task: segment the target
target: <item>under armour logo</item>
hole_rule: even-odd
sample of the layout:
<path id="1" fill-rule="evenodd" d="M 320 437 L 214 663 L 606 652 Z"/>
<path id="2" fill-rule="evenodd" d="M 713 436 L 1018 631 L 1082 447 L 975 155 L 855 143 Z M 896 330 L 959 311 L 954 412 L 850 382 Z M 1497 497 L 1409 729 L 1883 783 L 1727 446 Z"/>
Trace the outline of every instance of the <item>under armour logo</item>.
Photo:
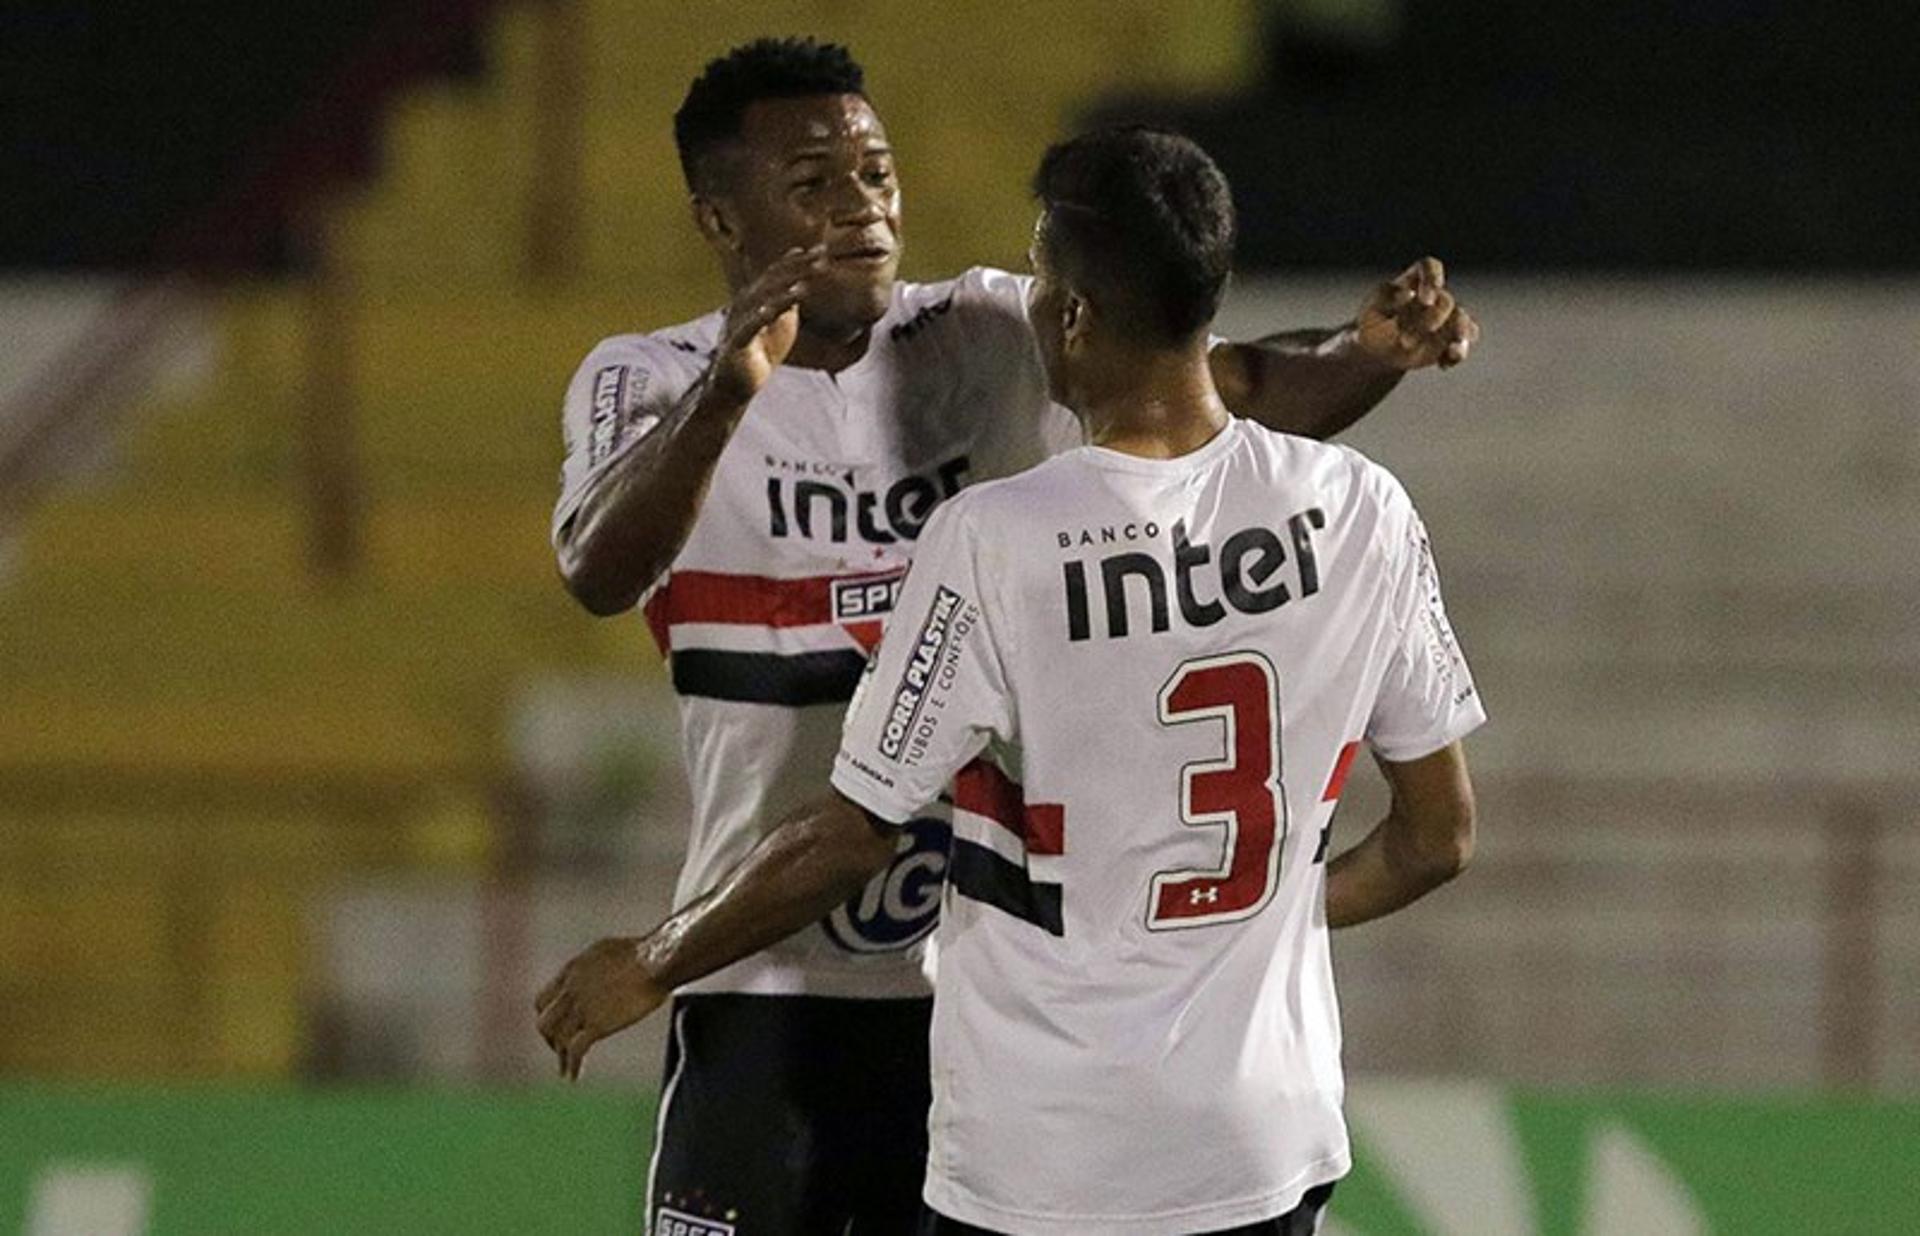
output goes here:
<path id="1" fill-rule="evenodd" d="M 1208 886 L 1190 890 L 1190 904 L 1197 906 L 1204 902 L 1209 904 L 1217 903 L 1219 894 L 1219 886 Z"/>

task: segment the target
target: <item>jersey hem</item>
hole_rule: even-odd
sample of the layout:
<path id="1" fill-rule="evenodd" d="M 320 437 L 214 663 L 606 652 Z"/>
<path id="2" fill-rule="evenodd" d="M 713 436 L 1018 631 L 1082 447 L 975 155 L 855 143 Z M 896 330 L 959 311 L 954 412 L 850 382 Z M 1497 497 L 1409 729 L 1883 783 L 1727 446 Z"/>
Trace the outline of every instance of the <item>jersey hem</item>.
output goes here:
<path id="1" fill-rule="evenodd" d="M 849 999 L 918 999 L 933 995 L 933 988 L 917 959 L 911 964 L 851 970 L 826 970 L 815 968 L 801 971 L 788 967 L 733 967 L 676 988 L 675 995 L 730 994 L 781 996 L 816 996 Z"/>
<path id="2" fill-rule="evenodd" d="M 1344 1152 L 1310 1163 L 1283 1186 L 1255 1197 L 1138 1215 L 1060 1215 L 1018 1210 L 983 1202 L 941 1175 L 930 1159 L 928 1179 L 923 1194 L 926 1204 L 948 1217 L 967 1224 L 999 1230 L 1017 1230 L 1037 1236 L 1108 1236 L 1131 1233 L 1164 1233 L 1170 1223 L 1207 1230 L 1237 1227 L 1276 1217 L 1298 1206 L 1309 1190 L 1344 1177 L 1351 1168 L 1350 1152 Z"/>

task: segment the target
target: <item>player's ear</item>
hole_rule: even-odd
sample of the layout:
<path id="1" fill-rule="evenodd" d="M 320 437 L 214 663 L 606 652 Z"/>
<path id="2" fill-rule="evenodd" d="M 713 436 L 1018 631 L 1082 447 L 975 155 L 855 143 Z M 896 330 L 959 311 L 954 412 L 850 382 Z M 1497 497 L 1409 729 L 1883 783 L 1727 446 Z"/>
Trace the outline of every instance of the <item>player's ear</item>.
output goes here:
<path id="1" fill-rule="evenodd" d="M 1063 341 L 1067 347 L 1083 346 L 1085 342 L 1091 325 L 1091 304 L 1077 292 L 1069 289 L 1063 298 L 1061 312 L 1061 322 Z"/>
<path id="2" fill-rule="evenodd" d="M 742 233 L 728 205 L 720 198 L 695 193 L 690 199 L 690 209 L 695 226 L 711 246 L 737 256 L 743 249 Z"/>

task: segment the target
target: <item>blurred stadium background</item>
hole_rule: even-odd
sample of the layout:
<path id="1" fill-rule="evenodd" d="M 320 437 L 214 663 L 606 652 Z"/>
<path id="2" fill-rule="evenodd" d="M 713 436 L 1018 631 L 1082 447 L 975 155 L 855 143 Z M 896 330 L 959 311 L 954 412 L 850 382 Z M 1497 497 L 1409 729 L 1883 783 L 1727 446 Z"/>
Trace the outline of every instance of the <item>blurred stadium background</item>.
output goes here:
<path id="1" fill-rule="evenodd" d="M 609 0 L 206 0 L 190 6 L 23 0 L 0 9 L 0 1128 L 0 1231 L 58 1234 L 636 1231 L 659 1039 L 643 1032 L 611 1046 L 579 1091 L 551 1084 L 527 1011 L 532 988 L 578 945 L 664 909 L 684 819 L 671 700 L 640 620 L 592 621 L 562 594 L 546 543 L 564 381 L 595 339 L 693 316 L 716 303 L 717 278 L 685 218 L 668 117 L 703 61 L 748 36 L 806 31 L 851 42 L 903 162 L 912 276 L 1020 263 L 1031 219 L 1023 181 L 1047 140 L 1094 117 L 1151 116 L 1181 123 L 1222 160 L 1242 197 L 1245 260 L 1226 333 L 1344 320 L 1369 283 L 1433 251 L 1487 331 L 1464 371 L 1413 379 L 1351 439 L 1404 476 L 1433 527 L 1455 617 L 1495 718 L 1474 744 L 1485 824 L 1476 869 L 1430 904 L 1337 941 L 1361 1164 L 1334 1207 L 1342 1236 L 1920 1232 L 1920 575 L 1920 8 L 1889 1 L 1542 4 L 1508 0 L 1030 0 L 1023 4 Z M 1380 805 L 1369 784 L 1341 817 L 1354 830 Z"/>

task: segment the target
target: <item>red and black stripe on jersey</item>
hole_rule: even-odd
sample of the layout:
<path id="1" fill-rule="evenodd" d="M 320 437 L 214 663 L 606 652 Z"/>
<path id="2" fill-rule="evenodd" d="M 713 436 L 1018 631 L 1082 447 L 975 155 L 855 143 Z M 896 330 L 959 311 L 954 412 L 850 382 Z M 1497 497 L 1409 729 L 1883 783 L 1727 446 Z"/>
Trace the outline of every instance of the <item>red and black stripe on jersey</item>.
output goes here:
<path id="1" fill-rule="evenodd" d="M 849 701 L 880 634 L 884 614 L 852 620 L 837 611 L 836 597 L 857 593 L 864 587 L 887 587 L 897 582 L 903 571 L 789 578 L 701 571 L 674 571 L 643 608 L 657 645 L 668 656 L 675 690 L 685 696 L 796 707 Z M 709 625 L 777 630 L 834 626 L 844 633 L 846 646 L 785 652 L 690 646 L 674 637 L 675 627 Z"/>
<path id="2" fill-rule="evenodd" d="M 955 893 L 995 907 L 1057 936 L 1064 935 L 1061 884 L 1033 880 L 1028 868 L 977 842 L 955 834 L 949 861 L 948 882 Z M 1028 803 L 1024 788 L 987 759 L 976 759 L 956 773 L 952 791 L 954 809 L 989 820 L 1017 839 L 1028 856 L 1046 857 L 1064 854 L 1064 805 L 1057 803 Z"/>

